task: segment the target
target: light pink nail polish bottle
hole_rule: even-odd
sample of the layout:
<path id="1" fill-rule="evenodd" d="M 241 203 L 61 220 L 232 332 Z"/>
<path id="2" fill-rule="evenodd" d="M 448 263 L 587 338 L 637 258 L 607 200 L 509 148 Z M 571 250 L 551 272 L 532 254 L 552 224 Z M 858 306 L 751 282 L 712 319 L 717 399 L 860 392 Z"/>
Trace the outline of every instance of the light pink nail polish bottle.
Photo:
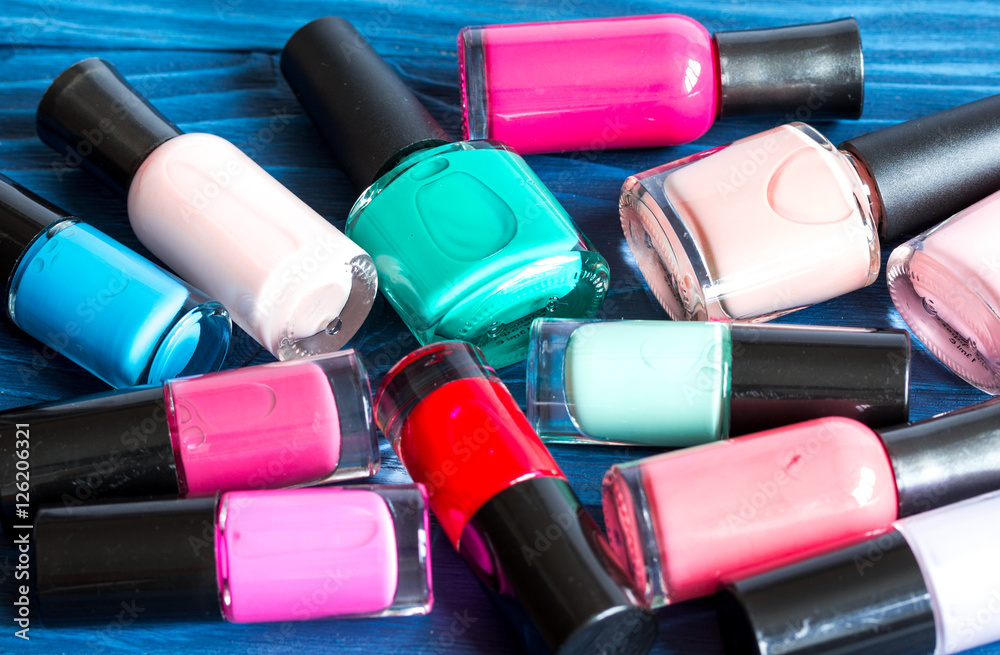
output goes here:
<path id="1" fill-rule="evenodd" d="M 893 250 L 887 264 L 887 280 L 892 301 L 912 331 L 942 363 L 969 383 L 993 395 L 1000 394 L 1000 192 L 991 195 Z"/>
<path id="2" fill-rule="evenodd" d="M 744 320 L 765 321 L 869 285 L 876 279 L 880 265 L 880 239 L 893 239 L 929 227 L 1000 188 L 1000 96 L 993 96 L 851 139 L 836 146 L 810 126 L 794 122 L 627 178 L 620 197 L 620 214 L 625 235 L 647 283 L 672 318 L 692 320 Z"/>
<path id="3" fill-rule="evenodd" d="M 369 255 L 228 141 L 210 134 L 180 132 L 106 61 L 90 57 L 61 72 L 43 96 L 36 118 L 40 139 L 65 156 L 65 167 L 84 167 L 127 198 L 130 223 L 142 243 L 184 279 L 221 301 L 237 324 L 281 360 L 338 350 L 360 327 L 368 313 L 378 286 L 374 266 Z"/>

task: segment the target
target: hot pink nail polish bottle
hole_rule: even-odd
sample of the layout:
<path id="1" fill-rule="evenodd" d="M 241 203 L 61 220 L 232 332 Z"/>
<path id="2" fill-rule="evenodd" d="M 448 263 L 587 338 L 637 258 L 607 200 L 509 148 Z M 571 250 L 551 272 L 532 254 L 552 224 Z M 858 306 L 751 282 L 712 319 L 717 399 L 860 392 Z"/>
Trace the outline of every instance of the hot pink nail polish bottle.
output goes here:
<path id="1" fill-rule="evenodd" d="M 303 486 L 368 477 L 378 472 L 380 461 L 367 374 L 356 351 L 348 350 L 323 356 L 254 366 L 171 380 L 163 384 L 105 393 L 0 412 L 0 519 L 6 531 L 28 512 L 28 519 L 38 506 L 53 503 L 72 506 L 137 497 L 205 497 L 222 491 Z M 30 424 L 33 441 L 30 499 L 20 492 L 14 464 L 15 428 L 19 424 Z"/>
<path id="2" fill-rule="evenodd" d="M 647 283 L 670 316 L 678 320 L 768 320 L 867 286 L 876 279 L 880 266 L 880 239 L 893 239 L 927 228 L 1000 188 L 1000 96 L 993 96 L 852 138 L 836 146 L 814 128 L 802 123 L 790 123 L 635 175 L 625 180 L 620 197 L 620 215 L 625 236 Z"/>
<path id="3" fill-rule="evenodd" d="M 378 284 L 373 263 L 368 254 L 227 140 L 211 134 L 180 132 L 106 61 L 94 57 L 74 64 L 55 79 L 40 101 L 36 119 L 39 138 L 64 156 L 63 167 L 81 166 L 127 198 L 129 220 L 140 241 L 181 277 L 222 302 L 236 323 L 280 360 L 339 350 L 360 327 L 371 308 Z"/>
<path id="4" fill-rule="evenodd" d="M 45 625 L 112 623 L 124 607 L 140 608 L 142 620 L 224 620 L 235 623 L 311 620 L 345 616 L 395 616 L 428 613 L 432 605 L 427 497 L 422 485 L 385 485 L 287 490 L 232 491 L 213 498 L 122 503 L 70 508 L 46 508 L 35 518 L 33 538 L 37 608 Z"/>
<path id="5" fill-rule="evenodd" d="M 873 430 L 849 418 L 827 418 L 668 453 L 613 467 L 603 479 L 603 506 L 611 544 L 628 569 L 645 602 L 655 607 L 715 593 L 728 580 L 765 571 L 886 532 L 894 520 L 1000 488 L 1000 398 L 894 428 Z"/>
<path id="6" fill-rule="evenodd" d="M 693 141 L 709 129 L 716 117 L 765 114 L 788 115 L 788 119 L 859 118 L 863 104 L 863 62 L 859 32 L 855 19 L 768 29 L 711 33 L 695 19 L 673 14 L 463 28 L 457 40 L 466 138 L 500 140 L 522 153 L 612 149 L 672 145 Z"/>

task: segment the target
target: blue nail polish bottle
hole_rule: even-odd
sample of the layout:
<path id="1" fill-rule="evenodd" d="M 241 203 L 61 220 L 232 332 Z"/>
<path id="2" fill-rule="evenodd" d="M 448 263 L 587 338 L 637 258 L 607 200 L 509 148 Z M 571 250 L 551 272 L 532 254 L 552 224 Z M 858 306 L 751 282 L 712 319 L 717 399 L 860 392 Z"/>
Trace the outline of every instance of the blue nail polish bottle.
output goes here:
<path id="1" fill-rule="evenodd" d="M 116 388 L 162 382 L 170 378 L 218 370 L 225 356 L 231 335 L 231 320 L 223 306 L 86 223 L 82 222 L 4 176 L 0 174 L 0 272 L 6 282 L 7 313 L 15 325 Z"/>

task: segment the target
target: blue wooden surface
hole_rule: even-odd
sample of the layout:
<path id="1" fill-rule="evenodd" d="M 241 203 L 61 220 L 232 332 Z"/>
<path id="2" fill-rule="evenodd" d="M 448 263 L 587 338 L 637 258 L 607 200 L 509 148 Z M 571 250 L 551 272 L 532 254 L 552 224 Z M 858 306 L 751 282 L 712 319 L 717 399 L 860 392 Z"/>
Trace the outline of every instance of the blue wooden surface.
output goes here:
<path id="1" fill-rule="evenodd" d="M 826 20 L 853 14 L 861 26 L 867 73 L 866 107 L 861 121 L 815 123 L 833 142 L 1000 91 L 1000 6 L 988 1 L 894 3 L 815 1 L 806 6 L 781 0 L 675 1 L 505 0 L 446 3 L 421 0 L 362 2 L 223 0 L 153 2 L 132 0 L 4 0 L 0 5 L 0 170 L 146 255 L 129 228 L 123 202 L 83 172 L 60 167 L 60 159 L 35 137 L 34 112 L 42 92 L 56 74 L 82 57 L 106 57 L 183 130 L 215 133 L 233 141 L 340 229 L 356 195 L 280 75 L 277 53 L 296 28 L 314 18 L 335 13 L 352 21 L 404 77 L 451 135 L 461 136 L 455 36 L 463 25 L 669 12 L 693 15 L 713 31 Z M 433 531 L 435 609 L 429 616 L 395 619 L 326 621 L 247 626 L 208 624 L 101 626 L 91 629 L 32 629 L 30 645 L 13 637 L 13 546 L 0 540 L 0 653 L 88 653 L 133 652 L 280 653 L 334 651 L 342 653 L 516 653 L 517 644 L 436 525 Z M 624 241 L 617 216 L 617 192 L 627 175 L 776 125 L 776 119 L 736 119 L 718 124 L 694 144 L 671 148 L 528 157 L 529 162 L 611 264 L 612 286 L 601 316 L 611 318 L 665 318 L 645 287 Z M 63 358 L 44 358 L 39 344 L 0 321 L 0 409 L 102 390 L 104 385 Z M 888 299 L 883 272 L 873 286 L 784 318 L 784 322 L 882 327 L 904 325 Z M 722 653 L 714 611 L 708 601 L 694 601 L 659 611 L 661 631 L 654 653 Z M 911 416 L 919 418 L 982 400 L 986 396 L 947 372 L 915 341 Z M 381 296 L 363 329 L 350 343 L 366 356 L 374 384 L 395 361 L 417 345 Z M 600 517 L 600 478 L 611 464 L 647 455 L 652 450 L 561 446 L 552 449 L 585 504 Z M 271 359 L 244 334 L 238 333 L 226 366 L 239 366 Z M 374 480 L 393 483 L 409 479 L 383 442 L 383 469 Z M 500 371 L 519 402 L 524 400 L 524 364 Z M 883 263 L 894 245 L 883 243 Z M 998 645 L 977 652 L 1000 653 Z"/>

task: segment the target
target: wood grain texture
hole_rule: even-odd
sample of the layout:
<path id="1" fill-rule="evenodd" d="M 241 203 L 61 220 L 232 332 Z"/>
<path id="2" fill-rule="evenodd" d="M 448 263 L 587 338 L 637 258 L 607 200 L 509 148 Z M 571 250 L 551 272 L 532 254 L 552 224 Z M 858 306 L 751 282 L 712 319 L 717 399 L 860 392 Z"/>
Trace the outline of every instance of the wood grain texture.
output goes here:
<path id="1" fill-rule="evenodd" d="M 865 117 L 855 122 L 823 122 L 814 124 L 834 142 L 883 126 L 998 92 L 1000 83 L 1000 4 L 959 0 L 944 3 L 817 0 L 807 5 L 779 0 L 593 1 L 589 0 L 432 2 L 424 0 L 361 2 L 222 0 L 154 2 L 131 0 L 4 0 L 0 6 L 0 170 L 146 255 L 129 228 L 123 201 L 82 172 L 69 166 L 35 137 L 34 110 L 50 79 L 75 61 L 92 55 L 107 58 L 183 130 L 211 132 L 232 140 L 340 229 L 356 194 L 301 109 L 278 71 L 278 53 L 292 31 L 313 18 L 334 13 L 351 20 L 402 75 L 452 136 L 461 136 L 455 37 L 463 25 L 673 12 L 694 16 L 713 31 L 825 20 L 852 15 L 861 23 L 867 77 Z M 433 531 L 435 609 L 429 616 L 400 619 L 323 621 L 250 626 L 215 624 L 156 625 L 137 620 L 135 625 L 31 631 L 33 653 L 187 652 L 255 654 L 321 652 L 455 655 L 516 652 L 518 645 L 436 525 Z M 613 286 L 601 314 L 608 318 L 665 318 L 643 283 L 622 236 L 617 214 L 618 189 L 628 175 L 770 127 L 785 120 L 744 118 L 721 122 L 695 143 L 673 148 L 532 156 L 527 159 L 610 263 Z M 104 385 L 61 357 L 47 357 L 40 346 L 6 322 L 0 322 L 0 409 L 102 390 Z M 785 323 L 905 327 L 889 300 L 883 273 L 871 287 L 785 317 Z M 661 631 L 654 653 L 721 654 L 721 639 L 710 602 L 696 601 L 659 611 Z M 914 340 L 911 417 L 918 418 L 976 402 L 987 397 L 946 371 Z M 351 342 L 368 360 L 373 383 L 417 344 L 381 296 L 363 329 Z M 562 447 L 552 449 L 584 503 L 600 517 L 600 478 L 611 464 L 647 455 L 650 449 Z M 28 652 L 28 645 L 13 637 L 14 549 L 8 540 L 0 540 L 0 653 Z M 270 360 L 270 356 L 240 332 L 226 363 L 229 367 Z M 383 442 L 383 469 L 374 480 L 392 483 L 409 479 Z M 524 402 L 524 364 L 500 371 L 517 399 Z M 896 243 L 883 244 L 883 262 Z M 977 652 L 1000 654 L 994 645 Z"/>

